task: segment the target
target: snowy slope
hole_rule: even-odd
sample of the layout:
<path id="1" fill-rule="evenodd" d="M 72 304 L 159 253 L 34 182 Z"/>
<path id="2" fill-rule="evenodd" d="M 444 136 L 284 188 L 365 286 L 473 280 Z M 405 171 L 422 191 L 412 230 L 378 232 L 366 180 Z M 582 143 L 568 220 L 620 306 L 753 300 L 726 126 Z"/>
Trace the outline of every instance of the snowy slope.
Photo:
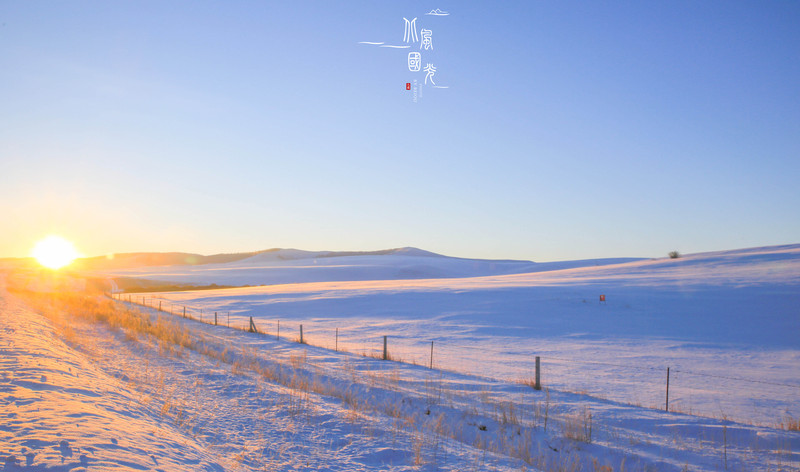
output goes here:
<path id="1" fill-rule="evenodd" d="M 34 313 L 6 294 L 4 284 L 0 283 L 0 414 L 0 457 L 4 470 L 58 471 L 83 470 L 172 470 L 180 471 L 223 470 L 200 441 L 177 428 L 159 414 L 159 407 L 148 403 L 126 376 L 116 377 L 97 367 L 84 355 L 68 346 L 49 321 Z M 128 360 L 116 358 L 116 362 L 125 364 Z"/>
<path id="2" fill-rule="evenodd" d="M 800 471 L 800 434 L 773 428 L 786 412 L 798 418 L 798 388 L 785 388 L 800 379 L 800 347 L 796 344 L 799 246 L 688 256 L 683 260 L 640 261 L 616 266 L 573 268 L 548 272 L 454 279 L 319 282 L 211 291 L 145 294 L 147 305 L 161 300 L 164 310 L 144 309 L 150 319 L 177 323 L 188 348 L 176 348 L 160 339 L 71 319 L 58 329 L 0 289 L 0 373 L 0 456 L 7 470 L 317 470 L 336 471 L 587 470 L 715 471 L 719 470 Z M 265 336 L 208 324 L 214 309 L 232 310 L 231 325 L 242 323 L 252 314 Z M 202 305 L 205 324 L 169 314 L 172 302 Z M 531 379 L 533 355 L 542 355 L 544 391 L 536 391 L 518 381 Z M 358 355 L 380 353 L 383 334 L 388 334 L 390 355 L 422 365 L 401 364 Z M 662 411 L 665 362 L 673 367 L 670 413 Z M 304 323 L 307 345 L 295 343 L 298 323 Z M 427 369 L 432 339 L 435 343 L 434 366 L 458 371 Z M 340 328 L 338 346 L 352 353 L 332 351 L 335 328 Z M 720 377 L 734 376 L 761 382 L 753 385 Z M 597 293 L 606 293 L 608 304 L 597 303 Z M 280 340 L 273 327 L 281 319 Z"/>
<path id="3" fill-rule="evenodd" d="M 311 343 L 333 347 L 335 330 L 339 330 L 339 345 L 357 352 L 380 350 L 383 335 L 389 335 L 393 350 L 404 359 L 427 363 L 431 341 L 435 341 L 440 366 L 510 380 L 529 377 L 536 354 L 544 358 L 549 384 L 575 391 L 584 391 L 600 397 L 649 406 L 663 405 L 666 367 L 672 367 L 672 401 L 675 407 L 711 416 L 723 415 L 761 424 L 774 424 L 787 413 L 800 418 L 800 388 L 793 388 L 800 374 L 800 245 L 690 255 L 679 259 L 640 260 L 628 263 L 496 276 L 448 279 L 317 282 L 209 291 L 150 294 L 149 299 L 162 301 L 166 310 L 189 306 L 189 312 L 207 318 L 217 312 L 239 327 L 252 315 L 262 327 L 274 333 L 280 320 L 283 335 L 297 337 L 300 323 Z M 606 303 L 598 303 L 600 294 L 606 295 Z"/>
<path id="4" fill-rule="evenodd" d="M 366 253 L 316 252 L 287 249 L 267 251 L 252 257 L 231 263 L 177 266 L 148 267 L 96 272 L 95 274 L 107 277 L 132 277 L 178 283 L 229 285 L 257 285 L 337 281 L 387 280 L 471 277 L 525 273 L 576 267 L 605 265 L 631 261 L 636 259 L 604 259 L 547 263 L 536 263 L 525 261 L 467 259 L 442 256 L 413 247 Z"/>

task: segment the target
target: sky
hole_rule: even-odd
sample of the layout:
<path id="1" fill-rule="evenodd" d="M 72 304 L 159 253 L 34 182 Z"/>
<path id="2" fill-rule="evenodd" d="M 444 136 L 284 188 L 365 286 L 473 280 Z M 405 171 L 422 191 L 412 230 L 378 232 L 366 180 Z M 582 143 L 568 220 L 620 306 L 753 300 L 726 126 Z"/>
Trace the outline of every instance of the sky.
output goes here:
<path id="1" fill-rule="evenodd" d="M 179 251 L 210 254 L 282 247 L 312 250 L 371 250 L 412 246 L 452 256 L 543 261 L 612 257 L 662 257 L 674 249 L 686 253 L 800 242 L 800 2 L 790 1 L 517 2 L 317 1 L 267 2 L 153 1 L 4 1 L 0 12 L 0 257 L 27 256 L 36 241 L 51 233 L 70 239 L 84 255 L 146 251 Z M 431 48 L 404 37 L 405 19 L 417 18 L 412 29 L 431 31 Z M 434 73 L 409 70 L 408 53 L 420 52 L 420 67 L 434 66 Z M 437 8 L 448 15 L 425 15 Z"/>

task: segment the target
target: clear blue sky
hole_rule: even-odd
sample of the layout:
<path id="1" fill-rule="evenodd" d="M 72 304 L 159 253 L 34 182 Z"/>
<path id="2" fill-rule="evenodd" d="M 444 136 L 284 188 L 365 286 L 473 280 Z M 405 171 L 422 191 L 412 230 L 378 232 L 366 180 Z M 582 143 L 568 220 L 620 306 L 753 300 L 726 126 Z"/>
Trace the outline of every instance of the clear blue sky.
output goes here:
<path id="1" fill-rule="evenodd" d="M 689 252 L 800 242 L 800 1 L 708 2 L 331 2 L 4 1 L 0 4 L 0 139 L 0 256 L 26 256 L 37 239 L 54 232 L 72 240 L 85 255 L 137 251 L 235 252 L 285 246 L 314 250 L 365 250 L 410 246 L 462 257 L 511 258 L 542 261 L 617 256 L 663 257 L 670 250 Z M 435 59 L 436 81 L 449 89 L 424 88 L 416 104 L 404 83 L 425 78 L 425 72 L 409 73 L 405 50 L 358 43 L 364 41 L 403 45 L 403 17 L 418 17 L 417 27 L 432 29 L 434 51 L 423 51 L 423 62 Z M 436 7 L 450 16 L 423 15 Z"/>

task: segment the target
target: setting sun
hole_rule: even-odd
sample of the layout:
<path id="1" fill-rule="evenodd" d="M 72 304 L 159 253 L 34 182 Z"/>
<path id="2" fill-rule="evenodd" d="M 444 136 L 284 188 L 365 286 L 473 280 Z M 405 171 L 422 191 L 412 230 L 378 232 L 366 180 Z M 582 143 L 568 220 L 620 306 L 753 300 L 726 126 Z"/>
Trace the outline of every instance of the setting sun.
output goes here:
<path id="1" fill-rule="evenodd" d="M 80 255 L 72 243 L 59 236 L 51 235 L 38 242 L 34 247 L 31 254 L 41 265 L 51 269 L 58 269 L 69 264 Z"/>

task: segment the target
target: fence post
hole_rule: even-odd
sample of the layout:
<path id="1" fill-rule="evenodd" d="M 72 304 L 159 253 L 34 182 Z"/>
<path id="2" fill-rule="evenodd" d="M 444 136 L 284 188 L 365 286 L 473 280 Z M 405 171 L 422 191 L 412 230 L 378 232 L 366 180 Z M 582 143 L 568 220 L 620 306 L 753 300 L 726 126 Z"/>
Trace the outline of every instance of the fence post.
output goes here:
<path id="1" fill-rule="evenodd" d="M 430 368 L 432 371 L 433 367 L 433 355 L 434 345 L 434 341 L 431 341 L 431 345 L 430 362 Z"/>
<path id="2" fill-rule="evenodd" d="M 338 326 L 335 331 L 335 351 L 338 352 Z"/>
<path id="3" fill-rule="evenodd" d="M 186 308 L 184 305 L 183 310 L 183 318 L 186 318 Z"/>
<path id="4" fill-rule="evenodd" d="M 668 367 L 667 370 L 666 394 L 665 407 L 665 411 L 669 412 L 669 389 L 670 371 L 670 367 Z"/>
<path id="5" fill-rule="evenodd" d="M 387 347 L 387 337 L 385 334 L 383 337 L 383 360 L 387 360 L 388 356 Z"/>
<path id="6" fill-rule="evenodd" d="M 253 318 L 251 315 L 249 318 L 249 322 L 250 326 L 249 328 L 249 332 L 254 333 L 258 332 L 257 331 L 254 324 Z"/>
<path id="7" fill-rule="evenodd" d="M 541 390 L 540 375 L 540 356 L 536 356 L 535 359 L 535 380 L 534 387 L 532 387 L 536 390 Z"/>
<path id="8" fill-rule="evenodd" d="M 214 312 L 214 325 L 217 326 L 218 324 L 218 319 L 217 312 Z"/>
<path id="9" fill-rule="evenodd" d="M 303 326 L 304 325 L 300 324 L 300 341 L 299 339 L 300 344 L 302 344 L 304 343 L 303 334 Z"/>
<path id="10" fill-rule="evenodd" d="M 162 312 L 162 302 L 163 301 L 159 300 L 159 304 L 158 309 L 159 312 Z"/>

